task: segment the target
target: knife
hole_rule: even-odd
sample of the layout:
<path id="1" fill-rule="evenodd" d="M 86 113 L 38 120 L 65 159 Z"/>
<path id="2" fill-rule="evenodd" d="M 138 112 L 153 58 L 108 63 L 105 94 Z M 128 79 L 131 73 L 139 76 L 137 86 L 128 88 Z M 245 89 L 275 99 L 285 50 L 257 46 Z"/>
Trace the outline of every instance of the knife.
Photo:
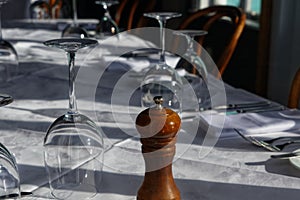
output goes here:
<path id="1" fill-rule="evenodd" d="M 296 151 L 298 152 L 284 153 L 286 154 L 275 155 L 271 155 L 271 158 L 278 159 L 288 158 L 300 156 L 300 151 Z"/>
<path id="2" fill-rule="evenodd" d="M 255 112 L 256 113 L 268 111 L 273 111 L 284 110 L 284 106 L 273 105 L 273 106 L 262 107 L 250 108 L 238 109 L 236 110 L 239 114 L 240 113 Z"/>
<path id="3" fill-rule="evenodd" d="M 274 106 L 270 106 L 264 107 L 266 106 L 251 108 L 246 108 L 229 111 L 225 111 L 226 115 L 230 115 L 242 113 L 258 113 L 263 112 L 280 111 L 285 109 L 285 107 L 284 106 L 280 106 L 276 105 Z"/>
<path id="4" fill-rule="evenodd" d="M 217 106 L 212 108 L 212 110 L 216 110 L 233 109 L 244 108 L 261 107 L 270 105 L 270 102 L 268 101 L 257 101 L 259 102 L 248 103 L 232 104 Z"/>

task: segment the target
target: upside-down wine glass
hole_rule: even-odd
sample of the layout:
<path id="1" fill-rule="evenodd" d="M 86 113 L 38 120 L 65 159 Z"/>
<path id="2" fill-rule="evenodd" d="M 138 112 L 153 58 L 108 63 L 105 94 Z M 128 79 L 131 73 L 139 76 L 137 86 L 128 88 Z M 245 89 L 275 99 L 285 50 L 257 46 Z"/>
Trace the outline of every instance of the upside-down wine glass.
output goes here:
<path id="1" fill-rule="evenodd" d="M 21 194 L 20 189 L 20 178 L 17 164 L 14 156 L 9 151 L 1 142 L 0 144 L 0 199 L 19 199 Z"/>
<path id="2" fill-rule="evenodd" d="M 75 61 L 75 53 L 81 48 L 96 45 L 98 41 L 89 39 L 67 38 L 60 38 L 62 39 L 51 40 L 44 42 L 45 46 L 60 48 L 67 52 L 69 72 L 69 109 L 66 113 L 55 120 L 51 125 L 48 130 L 44 140 L 44 154 L 45 164 L 48 174 L 51 193 L 55 198 L 62 199 L 88 199 L 94 196 L 98 192 L 101 181 L 103 162 L 103 139 L 102 134 L 93 121 L 86 116 L 78 112 L 76 103 L 75 90 L 75 85 L 74 81 L 76 76 L 74 61 Z"/>
<path id="3" fill-rule="evenodd" d="M 200 111 L 210 106 L 210 97 L 209 92 L 207 86 L 207 68 L 205 64 L 201 58 L 195 50 L 195 46 L 199 47 L 199 45 L 194 45 L 197 44 L 194 39 L 196 37 L 202 37 L 207 35 L 207 31 L 201 30 L 180 30 L 175 32 L 176 35 L 184 36 L 187 42 L 187 48 L 184 54 L 180 59 L 176 65 L 175 69 L 179 70 L 180 69 L 184 69 L 188 76 L 184 76 L 190 83 L 198 99 L 197 106 L 193 106 L 196 108 L 199 108 Z"/>
<path id="4" fill-rule="evenodd" d="M 199 30 L 180 30 L 175 32 L 176 35 L 180 35 L 184 36 L 187 42 L 187 47 L 186 51 L 175 67 L 176 69 L 181 68 L 182 68 L 193 74 L 197 74 L 205 79 L 207 75 L 207 71 L 206 66 L 201 58 L 194 49 L 194 42 L 195 44 L 194 38 L 197 36 L 203 36 L 207 34 L 207 31 Z"/>
<path id="5" fill-rule="evenodd" d="M 76 0 L 72 0 L 73 12 L 73 20 L 72 24 L 69 25 L 63 30 L 62 35 L 63 38 L 69 37 L 76 38 L 88 38 L 88 34 L 86 30 L 83 28 L 79 27 L 78 21 L 77 10 Z"/>
<path id="6" fill-rule="evenodd" d="M 170 12 L 155 12 L 153 13 L 145 13 L 144 16 L 156 19 L 159 23 L 160 31 L 160 43 L 161 47 L 160 56 L 159 62 L 152 67 L 147 71 L 141 84 L 141 90 L 142 94 L 141 101 L 142 107 L 147 107 L 154 106 L 153 99 L 156 96 L 162 96 L 164 100 L 163 105 L 172 109 L 181 114 L 182 104 L 181 106 L 182 96 L 182 82 L 181 78 L 176 71 L 166 63 L 165 56 L 165 25 L 167 20 L 176 17 L 180 17 L 181 15 L 180 13 Z"/>
<path id="7" fill-rule="evenodd" d="M 5 82 L 9 81 L 16 77 L 18 73 L 18 57 L 17 53 L 15 49 L 11 43 L 3 39 L 1 21 L 2 23 L 1 16 L 1 9 L 3 5 L 4 4 L 8 2 L 8 0 L 0 0 L 0 71 L 3 71 L 1 72 L 0 73 L 0 81 Z"/>
<path id="8" fill-rule="evenodd" d="M 119 3 L 117 0 L 99 0 L 94 2 L 97 3 L 95 4 L 102 5 L 104 10 L 104 15 L 101 19 L 99 23 L 96 28 L 96 34 L 100 35 L 100 37 L 109 36 L 114 35 L 119 33 L 119 28 L 115 21 L 112 18 L 109 11 L 109 7 L 110 7 Z"/>
<path id="9" fill-rule="evenodd" d="M 14 156 L 1 142 L 0 145 L 0 199 L 16 199 L 21 196 L 20 189 L 20 178 L 17 164 Z M 2 97 L 0 94 L 0 106 L 4 106 L 12 102 L 13 100 L 10 96 L 6 96 Z"/>

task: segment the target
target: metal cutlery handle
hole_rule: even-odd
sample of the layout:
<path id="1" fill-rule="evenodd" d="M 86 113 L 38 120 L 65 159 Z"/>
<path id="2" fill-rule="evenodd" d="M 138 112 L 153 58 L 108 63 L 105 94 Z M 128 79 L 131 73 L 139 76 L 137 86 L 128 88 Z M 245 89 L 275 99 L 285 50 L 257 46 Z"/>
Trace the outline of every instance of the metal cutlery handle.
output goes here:
<path id="1" fill-rule="evenodd" d="M 249 108 L 260 107 L 267 106 L 271 104 L 269 101 L 260 101 L 256 102 L 246 103 L 232 104 L 217 106 L 210 109 L 215 110 L 219 110 L 232 109 L 236 109 Z"/>

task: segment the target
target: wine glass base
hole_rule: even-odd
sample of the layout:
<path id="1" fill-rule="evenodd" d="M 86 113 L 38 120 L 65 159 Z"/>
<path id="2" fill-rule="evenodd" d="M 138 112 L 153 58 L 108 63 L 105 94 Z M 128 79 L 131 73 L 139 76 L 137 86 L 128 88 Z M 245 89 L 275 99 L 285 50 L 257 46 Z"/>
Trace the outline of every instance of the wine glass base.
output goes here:
<path id="1" fill-rule="evenodd" d="M 93 46 L 97 44 L 98 43 L 96 40 L 90 39 L 84 38 L 86 39 L 74 38 L 62 38 L 58 39 L 55 39 L 44 42 L 44 45 L 51 47 L 54 47 L 65 50 L 67 52 L 76 52 L 78 49 L 83 48 L 89 46 Z"/>
<path id="2" fill-rule="evenodd" d="M 63 186 L 52 190 L 51 193 L 52 196 L 58 199 L 65 199 L 63 200 L 71 199 L 69 200 L 79 199 L 83 200 L 84 199 L 89 199 L 93 197 L 97 194 L 97 190 L 93 185 L 79 184 L 73 184 L 69 183 L 71 184 L 66 184 Z"/>
<path id="3" fill-rule="evenodd" d="M 147 13 L 144 13 L 144 16 L 151 18 L 154 18 L 155 19 L 164 21 L 172 18 L 180 17 L 182 15 L 181 13 L 173 12 L 151 12 Z"/>
<path id="4" fill-rule="evenodd" d="M 95 5 L 96 4 L 109 7 L 113 5 L 119 4 L 119 1 L 117 0 L 97 0 L 99 1 L 95 1 Z"/>

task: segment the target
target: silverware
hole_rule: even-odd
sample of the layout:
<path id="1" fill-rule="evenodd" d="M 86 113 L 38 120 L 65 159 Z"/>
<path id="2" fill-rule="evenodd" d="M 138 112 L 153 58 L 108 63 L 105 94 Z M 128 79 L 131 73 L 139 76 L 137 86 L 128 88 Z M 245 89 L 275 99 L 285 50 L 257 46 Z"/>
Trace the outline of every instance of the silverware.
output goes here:
<path id="1" fill-rule="evenodd" d="M 252 108 L 242 109 L 238 109 L 237 112 L 240 113 L 254 112 L 256 113 L 270 111 L 275 111 L 284 110 L 285 108 L 286 107 L 279 105 L 281 106 L 277 105 L 272 105 L 274 106 L 262 107 Z"/>
<path id="2" fill-rule="evenodd" d="M 279 137 L 267 140 L 260 140 L 254 137 L 250 136 L 245 136 L 240 130 L 236 129 L 234 129 L 242 138 L 251 143 L 259 147 L 261 147 L 273 152 L 278 152 L 282 151 L 285 147 L 286 146 L 295 143 L 300 143 L 299 137 L 293 137 L 295 138 L 289 137 Z M 284 139 L 283 143 L 279 144 L 272 144 L 273 142 L 283 139 Z M 297 140 L 294 140 L 295 139 Z"/>
<path id="3" fill-rule="evenodd" d="M 271 158 L 278 159 L 288 158 L 300 156 L 300 152 L 291 152 L 293 153 L 288 153 L 277 155 L 271 155 Z"/>
<path id="4" fill-rule="evenodd" d="M 270 105 L 270 102 L 268 101 L 258 101 L 260 102 L 246 103 L 235 104 L 231 104 L 219 106 L 217 106 L 210 109 L 214 110 L 218 110 L 233 109 L 239 109 L 246 108 L 259 107 L 266 106 Z"/>
<path id="5" fill-rule="evenodd" d="M 280 111 L 285 109 L 285 107 L 284 106 L 280 106 L 276 105 L 277 106 L 270 106 L 266 107 L 264 106 L 262 107 L 248 108 L 239 109 L 231 111 L 226 111 L 226 115 L 230 115 L 242 113 L 258 113 L 263 112 Z"/>
<path id="6" fill-rule="evenodd" d="M 230 115 L 242 113 L 250 113 L 248 112 L 255 113 L 263 112 L 278 111 L 283 110 L 286 108 L 284 106 L 276 104 L 273 104 L 269 101 L 260 101 L 256 102 L 248 103 L 232 104 L 217 106 L 212 108 L 204 109 L 207 110 L 214 110 L 218 112 L 219 113 L 225 113 L 226 115 Z"/>
<path id="7" fill-rule="evenodd" d="M 284 110 L 287 108 L 286 107 L 281 105 L 275 104 L 273 104 L 269 101 L 260 101 L 256 102 L 248 103 L 232 104 L 224 105 L 212 107 L 207 108 L 200 111 L 200 112 L 203 111 L 212 110 L 217 112 L 214 114 L 220 114 L 233 115 L 243 113 L 257 113 L 264 112 L 279 111 Z"/>

